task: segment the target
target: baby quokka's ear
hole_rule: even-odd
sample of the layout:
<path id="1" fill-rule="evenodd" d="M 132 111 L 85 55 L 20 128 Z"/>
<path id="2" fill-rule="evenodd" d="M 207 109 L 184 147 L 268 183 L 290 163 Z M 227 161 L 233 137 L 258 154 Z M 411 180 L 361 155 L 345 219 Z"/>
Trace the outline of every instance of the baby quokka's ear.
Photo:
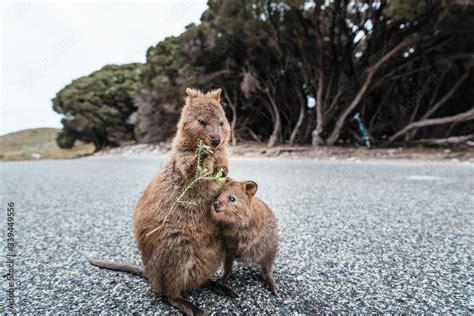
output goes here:
<path id="1" fill-rule="evenodd" d="M 208 96 L 219 102 L 220 102 L 220 98 L 222 90 L 223 89 L 214 89 L 216 90 L 212 90 L 207 93 L 207 97 Z"/>
<path id="2" fill-rule="evenodd" d="M 250 199 L 254 196 L 257 191 L 258 187 L 257 183 L 253 181 L 244 181 L 246 182 L 242 182 L 243 187 L 245 192 L 249 198 Z"/>
<path id="3" fill-rule="evenodd" d="M 187 96 L 192 99 L 200 95 L 202 95 L 201 91 L 200 91 L 196 89 L 191 88 L 187 88 L 186 91 Z"/>

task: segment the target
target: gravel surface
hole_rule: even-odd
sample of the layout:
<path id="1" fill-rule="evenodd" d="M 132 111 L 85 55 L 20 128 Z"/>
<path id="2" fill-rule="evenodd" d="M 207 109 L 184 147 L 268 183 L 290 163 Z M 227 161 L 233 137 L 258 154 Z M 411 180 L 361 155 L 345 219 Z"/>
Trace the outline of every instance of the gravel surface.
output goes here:
<path id="1" fill-rule="evenodd" d="M 408 162 L 332 162 L 243 159 L 233 159 L 230 165 L 230 175 L 238 179 L 253 179 L 259 184 L 258 195 L 273 208 L 278 220 L 281 239 L 281 246 L 275 267 L 274 278 L 279 287 L 279 296 L 274 298 L 264 286 L 258 268 L 237 266 L 229 283 L 239 294 L 238 298 L 221 297 L 204 288 L 195 290 L 185 296 L 208 312 L 313 313 L 353 312 L 362 313 L 425 313 L 429 312 L 467 314 L 474 313 L 472 247 L 474 168 L 468 164 Z M 34 314 L 47 313 L 147 312 L 152 313 L 177 312 L 153 294 L 145 281 L 129 274 L 104 270 L 90 266 L 85 259 L 89 256 L 133 263 L 140 263 L 131 232 L 133 208 L 138 198 L 163 160 L 123 159 L 78 159 L 63 161 L 9 162 L 0 164 L 2 180 L 2 230 L 5 244 L 7 201 L 15 202 L 15 308 L 17 312 Z M 7 294 L 3 290 L 0 297 L 3 305 Z M 7 256 L 2 247 L 2 261 Z M 8 273 L 5 265 L 1 275 Z"/>

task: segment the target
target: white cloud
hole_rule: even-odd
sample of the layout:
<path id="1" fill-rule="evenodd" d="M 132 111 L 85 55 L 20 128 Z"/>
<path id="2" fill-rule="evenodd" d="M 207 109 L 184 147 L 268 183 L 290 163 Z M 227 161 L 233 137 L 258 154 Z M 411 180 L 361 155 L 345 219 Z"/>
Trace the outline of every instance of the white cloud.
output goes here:
<path id="1" fill-rule="evenodd" d="M 163 1 L 155 2 L 85 2 L 77 3 L 55 2 L 38 2 L 26 3 L 12 2 L 2 3 L 1 22 L 1 51 L 2 55 L 1 68 L 1 115 L 0 134 L 33 127 L 60 127 L 60 116 L 52 110 L 51 100 L 60 89 L 73 80 L 99 69 L 106 64 L 118 64 L 134 62 L 145 62 L 146 50 L 167 36 L 180 34 L 189 23 L 199 23 L 200 16 L 206 8 L 206 0 L 182 2 Z"/>

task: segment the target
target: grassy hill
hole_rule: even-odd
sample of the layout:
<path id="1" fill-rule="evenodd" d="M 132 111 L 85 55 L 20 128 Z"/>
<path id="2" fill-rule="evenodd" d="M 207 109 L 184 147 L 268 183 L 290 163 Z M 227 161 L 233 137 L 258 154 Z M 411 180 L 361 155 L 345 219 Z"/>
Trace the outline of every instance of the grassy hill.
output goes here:
<path id="1" fill-rule="evenodd" d="M 60 130 L 61 129 L 49 128 L 37 128 L 35 129 L 28 129 L 0 136 L 0 160 L 28 160 L 32 159 L 32 155 L 36 156 L 40 155 L 41 159 L 61 159 L 78 157 L 92 153 L 95 147 L 91 144 L 85 144 L 78 141 L 72 149 L 63 149 L 59 148 L 56 142 L 56 137 Z"/>

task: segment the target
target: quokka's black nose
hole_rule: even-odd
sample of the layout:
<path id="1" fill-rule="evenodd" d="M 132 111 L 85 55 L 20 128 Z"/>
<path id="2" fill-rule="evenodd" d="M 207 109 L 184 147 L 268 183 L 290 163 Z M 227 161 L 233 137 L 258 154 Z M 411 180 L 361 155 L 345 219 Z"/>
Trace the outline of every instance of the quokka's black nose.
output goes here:
<path id="1" fill-rule="evenodd" d="M 214 147 L 218 146 L 220 143 L 220 138 L 218 137 L 212 137 L 211 140 L 211 145 Z"/>
<path id="2" fill-rule="evenodd" d="M 215 201 L 214 203 L 214 207 L 215 209 L 219 209 L 221 205 L 222 204 L 218 201 Z"/>

